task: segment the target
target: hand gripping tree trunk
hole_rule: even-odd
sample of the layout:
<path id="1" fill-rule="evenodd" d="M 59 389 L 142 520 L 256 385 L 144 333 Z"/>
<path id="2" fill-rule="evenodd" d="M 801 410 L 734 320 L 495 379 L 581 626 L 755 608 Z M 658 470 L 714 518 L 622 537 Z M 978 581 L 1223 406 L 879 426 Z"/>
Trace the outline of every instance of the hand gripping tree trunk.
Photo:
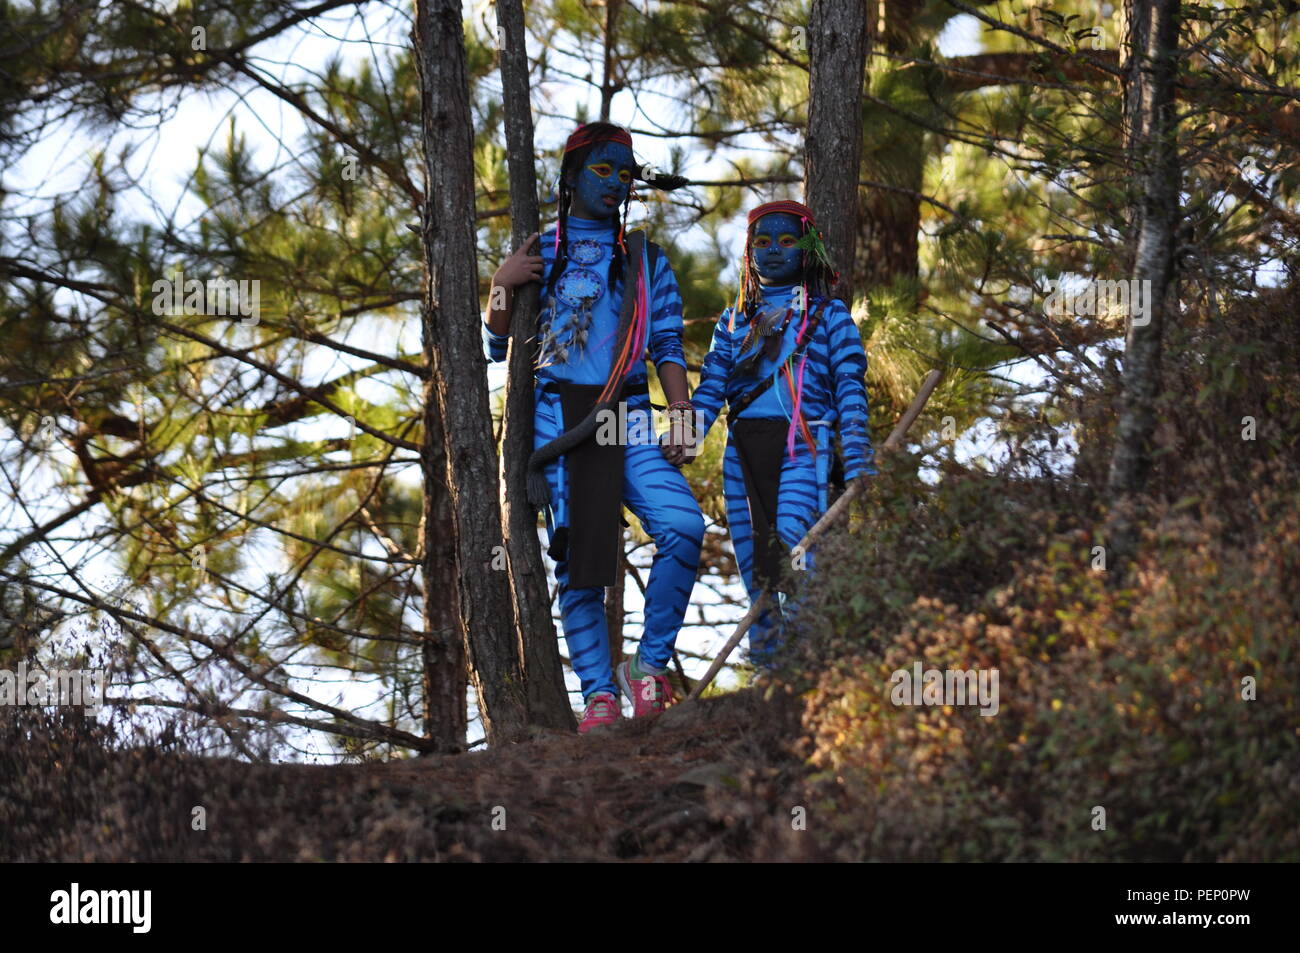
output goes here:
<path id="1" fill-rule="evenodd" d="M 572 731 L 575 722 L 566 692 L 537 530 L 537 513 L 527 502 L 526 485 L 527 461 L 533 445 L 534 408 L 533 377 L 538 310 L 538 286 L 530 282 L 514 294 L 503 427 L 501 501 L 510 578 L 521 635 L 529 722 L 538 725 Z M 510 204 L 513 242 L 516 248 L 539 227 L 529 78 L 521 0 L 498 0 L 497 7 L 502 87 L 510 187 Z"/>
<path id="2" fill-rule="evenodd" d="M 423 307 L 423 346 L 435 386 L 436 407 L 425 407 L 425 413 L 438 413 L 444 426 L 446 469 L 439 475 L 425 462 L 425 480 L 443 478 L 450 497 L 456 544 L 461 628 L 480 700 L 485 729 L 490 745 L 515 740 L 526 733 L 526 700 L 508 573 L 492 567 L 503 543 L 497 488 L 497 461 L 492 434 L 479 324 L 471 119 L 460 3 L 455 0 L 417 0 L 414 38 L 421 90 L 425 195 L 421 225 L 426 274 Z M 443 492 L 427 484 L 425 492 Z"/>
<path id="3" fill-rule="evenodd" d="M 809 109 L 805 169 L 805 203 L 813 212 L 841 278 L 836 294 L 852 307 L 854 252 L 857 234 L 859 168 L 862 143 L 862 90 L 868 39 L 866 0 L 813 0 L 809 26 Z"/>
<path id="4" fill-rule="evenodd" d="M 1179 175 L 1175 88 L 1180 0 L 1129 0 L 1127 6 L 1127 82 L 1125 105 L 1128 146 L 1142 186 L 1131 215 L 1135 235 L 1132 274 L 1142 288 L 1149 287 L 1147 315 L 1130 317 L 1126 340 L 1120 413 L 1108 479 L 1112 502 L 1107 537 L 1114 561 L 1120 566 L 1131 554 L 1135 537 L 1136 497 L 1143 491 L 1151 464 L 1156 399 L 1159 393 L 1162 334 L 1166 317 L 1177 313 L 1176 287 L 1173 282 L 1176 233 L 1179 217 Z"/>

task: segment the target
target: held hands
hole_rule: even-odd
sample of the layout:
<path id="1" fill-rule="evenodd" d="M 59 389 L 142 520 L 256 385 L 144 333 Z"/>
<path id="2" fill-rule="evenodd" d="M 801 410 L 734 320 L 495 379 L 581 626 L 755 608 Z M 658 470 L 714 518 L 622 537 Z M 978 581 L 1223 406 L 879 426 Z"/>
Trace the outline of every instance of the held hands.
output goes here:
<path id="1" fill-rule="evenodd" d="M 679 468 L 693 460 L 699 451 L 694 425 L 695 411 L 689 402 L 681 402 L 670 405 L 667 412 L 669 419 L 669 428 L 660 438 L 661 451 L 670 463 Z"/>
<path id="2" fill-rule="evenodd" d="M 511 291 L 527 283 L 541 280 L 543 268 L 543 260 L 540 254 L 530 254 L 528 250 L 538 242 L 539 234 L 534 232 L 515 252 L 505 259 L 493 275 L 492 284 Z"/>

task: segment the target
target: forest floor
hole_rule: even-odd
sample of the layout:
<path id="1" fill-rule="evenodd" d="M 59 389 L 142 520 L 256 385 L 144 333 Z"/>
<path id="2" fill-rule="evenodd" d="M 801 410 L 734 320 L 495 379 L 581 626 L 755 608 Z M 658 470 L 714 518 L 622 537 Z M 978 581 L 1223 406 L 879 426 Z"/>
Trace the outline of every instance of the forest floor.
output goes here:
<path id="1" fill-rule="evenodd" d="M 297 824 L 310 827 L 282 846 L 299 851 L 276 859 L 399 860 L 663 860 L 748 859 L 772 846 L 781 791 L 801 773 L 793 758 L 777 768 L 755 727 L 762 706 L 751 689 L 672 709 L 658 719 L 628 720 L 583 737 L 559 733 L 485 752 L 346 766 L 279 766 L 260 769 L 277 778 L 292 799 L 279 819 L 266 819 L 285 835 Z M 337 810 L 350 814 L 359 804 L 364 813 L 330 823 L 315 815 Z M 320 839 L 322 829 L 341 832 L 337 839 Z M 788 829 L 792 807 L 782 811 Z"/>
<path id="2" fill-rule="evenodd" d="M 648 861 L 792 859 L 812 849 L 792 819 L 806 813 L 796 795 L 807 769 L 772 738 L 774 707 L 748 689 L 673 708 L 656 719 L 627 720 L 584 736 L 556 733 L 487 751 L 345 765 L 259 764 L 146 750 L 118 752 L 104 760 L 72 766 L 62 782 L 40 776 L 50 789 L 32 794 L 41 829 L 49 833 L 12 845 L 28 859 L 143 861 Z M 60 795 L 94 786 L 90 803 Z"/>
<path id="3" fill-rule="evenodd" d="M 767 820 L 757 802 L 771 798 L 800 772 L 792 759 L 783 769 L 774 767 L 754 726 L 759 706 L 752 689 L 673 709 L 658 719 L 628 720 L 585 736 L 556 733 L 527 742 L 477 754 L 423 758 L 365 766 L 300 769 L 305 788 L 332 783 L 347 802 L 378 795 L 363 826 L 380 834 L 378 839 L 363 835 L 361 845 L 332 844 L 336 858 L 444 860 L 695 860 L 751 857 L 756 820 Z M 391 815 L 424 815 L 434 826 L 436 840 L 413 856 L 403 844 L 393 843 L 382 857 L 374 856 Z"/>

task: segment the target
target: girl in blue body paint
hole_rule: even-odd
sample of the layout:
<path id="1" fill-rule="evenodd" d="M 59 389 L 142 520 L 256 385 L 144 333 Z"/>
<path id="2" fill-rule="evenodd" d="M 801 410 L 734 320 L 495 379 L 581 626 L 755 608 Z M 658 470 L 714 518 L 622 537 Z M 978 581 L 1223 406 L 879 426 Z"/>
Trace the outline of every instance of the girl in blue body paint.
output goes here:
<path id="1" fill-rule="evenodd" d="M 624 229 L 632 182 L 640 173 L 627 131 L 604 122 L 580 126 L 567 142 L 559 180 L 559 223 L 541 235 L 541 255 L 530 254 L 535 234 L 496 271 L 492 285 L 506 290 L 504 308 L 492 308 L 483 332 L 489 360 L 506 358 L 510 315 L 509 297 L 514 288 L 536 279 L 542 284 L 536 395 L 534 461 L 572 434 L 601 401 L 621 399 L 627 425 L 616 447 L 596 434 L 540 466 L 551 556 L 555 559 L 563 630 L 572 666 L 580 680 L 585 703 L 580 733 L 620 718 L 619 690 L 628 696 L 635 716 L 657 713 L 673 700 L 665 672 L 696 576 L 703 533 L 702 514 L 680 469 L 692 446 L 686 427 L 690 409 L 683 351 L 681 301 L 672 268 L 658 247 L 646 241 L 638 263 L 629 252 L 639 245 Z M 633 511 L 655 543 L 656 553 L 646 588 L 643 637 L 636 657 L 612 669 L 604 607 L 604 588 L 619 570 L 622 505 Z M 655 363 L 675 424 L 661 442 L 653 433 L 645 361 L 646 351 Z M 659 175 L 652 185 L 670 188 L 685 181 Z"/>
<path id="2" fill-rule="evenodd" d="M 764 589 L 777 590 L 788 567 L 812 569 L 812 554 L 798 554 L 795 562 L 790 551 L 827 507 L 838 432 L 845 481 L 874 474 L 865 384 L 866 356 L 857 327 L 844 303 L 830 294 L 836 279 L 809 210 L 800 203 L 785 201 L 758 206 L 751 214 L 737 305 L 721 313 L 693 400 L 700 441 L 728 403 L 728 435 L 723 472 L 729 529 L 741 574 L 752 600 Z M 761 665 L 769 665 L 780 642 L 780 627 L 774 619 L 790 609 L 777 591 L 777 608 L 765 611 L 750 631 L 750 659 Z"/>

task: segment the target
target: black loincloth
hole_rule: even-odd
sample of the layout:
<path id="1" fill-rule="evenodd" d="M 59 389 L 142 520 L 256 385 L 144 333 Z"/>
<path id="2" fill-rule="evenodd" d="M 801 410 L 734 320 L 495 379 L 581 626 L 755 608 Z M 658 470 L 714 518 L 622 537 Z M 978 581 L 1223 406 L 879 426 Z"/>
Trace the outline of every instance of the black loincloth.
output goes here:
<path id="1" fill-rule="evenodd" d="M 605 428 L 598 427 L 596 433 L 564 454 L 564 462 L 568 519 L 567 531 L 557 531 L 548 553 L 558 562 L 567 556 L 570 589 L 615 585 L 620 566 L 625 447 L 621 438 L 613 444 L 601 445 L 596 438 Z M 547 384 L 559 393 L 564 426 L 567 431 L 584 419 L 596 404 L 603 386 L 555 381 Z M 629 395 L 648 392 L 646 384 L 624 390 L 618 400 L 626 400 Z"/>
<path id="2" fill-rule="evenodd" d="M 741 466 L 751 518 L 754 552 L 754 580 L 763 589 L 775 589 L 782 578 L 788 548 L 779 538 L 776 526 L 781 473 L 789 420 L 777 418 L 738 418 L 732 424 L 731 434 Z"/>

